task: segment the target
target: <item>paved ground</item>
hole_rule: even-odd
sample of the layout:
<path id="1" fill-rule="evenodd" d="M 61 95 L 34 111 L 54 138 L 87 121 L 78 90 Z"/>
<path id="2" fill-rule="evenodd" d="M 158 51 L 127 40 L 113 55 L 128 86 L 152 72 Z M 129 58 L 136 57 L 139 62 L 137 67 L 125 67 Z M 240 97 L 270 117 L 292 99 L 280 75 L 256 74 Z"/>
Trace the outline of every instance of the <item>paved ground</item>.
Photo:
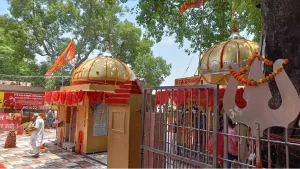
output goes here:
<path id="1" fill-rule="evenodd" d="M 103 169 L 107 167 L 85 156 L 79 155 L 65 150 L 58 147 L 54 145 L 53 141 L 55 140 L 55 136 L 53 130 L 46 130 L 45 133 L 44 140 L 45 146 L 49 149 L 49 153 L 44 153 L 37 159 L 32 158 L 30 152 L 29 139 L 30 137 L 25 135 L 21 136 L 17 136 L 17 148 L 8 149 L 4 149 L 3 146 L 6 138 L 6 134 L 0 134 L 0 163 L 4 164 L 5 168 L 13 168 L 17 169 L 18 168 L 22 169 L 31 168 L 80 168 Z M 89 156 L 106 163 L 106 153 L 102 154 L 93 154 Z"/>

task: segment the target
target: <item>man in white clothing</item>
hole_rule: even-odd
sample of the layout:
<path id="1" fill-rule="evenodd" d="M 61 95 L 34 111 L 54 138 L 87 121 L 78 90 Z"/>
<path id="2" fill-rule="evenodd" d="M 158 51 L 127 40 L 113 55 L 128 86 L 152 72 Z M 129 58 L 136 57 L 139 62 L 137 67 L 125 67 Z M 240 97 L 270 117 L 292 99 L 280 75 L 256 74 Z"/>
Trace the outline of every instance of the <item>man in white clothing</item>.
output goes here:
<path id="1" fill-rule="evenodd" d="M 40 151 L 40 146 L 42 145 L 44 132 L 44 120 L 40 117 L 38 113 L 35 113 L 32 118 L 34 123 L 34 127 L 31 128 L 32 132 L 31 138 L 30 141 L 30 145 L 32 146 L 33 154 L 35 154 L 31 157 L 37 158 L 39 157 Z"/>

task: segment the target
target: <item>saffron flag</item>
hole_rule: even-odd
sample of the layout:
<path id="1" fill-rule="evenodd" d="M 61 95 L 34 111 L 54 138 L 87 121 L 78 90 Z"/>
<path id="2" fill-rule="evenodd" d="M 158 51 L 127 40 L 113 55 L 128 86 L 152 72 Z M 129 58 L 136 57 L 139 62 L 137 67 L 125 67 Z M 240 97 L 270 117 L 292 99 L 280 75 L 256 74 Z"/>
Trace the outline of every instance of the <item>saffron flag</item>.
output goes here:
<path id="1" fill-rule="evenodd" d="M 60 68 L 64 65 L 68 63 L 70 61 L 75 58 L 75 49 L 74 40 L 71 40 L 71 41 L 68 45 L 66 49 L 64 51 L 57 59 L 53 65 L 48 71 L 45 75 L 46 76 L 48 76 Z"/>
<path id="2" fill-rule="evenodd" d="M 192 2 L 184 2 L 181 8 L 180 12 L 179 17 L 188 9 L 193 8 L 199 8 L 204 5 L 205 1 L 206 0 L 195 0 Z"/>

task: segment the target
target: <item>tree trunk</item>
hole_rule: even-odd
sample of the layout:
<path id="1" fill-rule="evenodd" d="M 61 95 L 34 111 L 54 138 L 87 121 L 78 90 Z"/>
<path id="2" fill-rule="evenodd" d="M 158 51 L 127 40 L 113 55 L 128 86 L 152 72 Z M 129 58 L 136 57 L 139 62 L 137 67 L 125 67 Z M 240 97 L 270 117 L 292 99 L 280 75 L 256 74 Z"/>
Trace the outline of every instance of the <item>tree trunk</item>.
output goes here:
<path id="1" fill-rule="evenodd" d="M 274 62 L 279 59 L 289 58 L 289 63 L 284 67 L 286 72 L 290 78 L 299 95 L 300 92 L 300 61 L 299 56 L 300 58 L 300 0 L 260 0 L 261 9 L 262 13 L 263 25 L 263 35 L 265 42 L 265 57 L 270 60 Z M 281 98 L 275 81 L 271 81 L 269 84 L 271 92 L 273 96 L 269 106 L 275 109 L 281 106 Z M 300 167 L 293 164 L 298 165 L 296 161 L 292 162 L 293 159 L 290 154 L 290 167 Z M 273 71 L 271 67 L 265 67 L 266 75 Z M 299 127 L 295 125 L 297 125 L 299 120 L 299 116 L 294 122 L 297 123 L 291 123 L 292 127 Z M 283 167 L 285 165 L 285 156 L 284 159 L 278 159 Z M 279 133 L 282 132 L 279 128 L 273 129 L 273 132 Z M 296 154 L 299 154 L 299 150 L 290 148 L 290 152 L 292 151 L 296 151 Z M 280 146 L 281 148 L 279 153 L 284 153 L 284 147 Z M 288 134 L 296 134 L 293 130 Z"/>

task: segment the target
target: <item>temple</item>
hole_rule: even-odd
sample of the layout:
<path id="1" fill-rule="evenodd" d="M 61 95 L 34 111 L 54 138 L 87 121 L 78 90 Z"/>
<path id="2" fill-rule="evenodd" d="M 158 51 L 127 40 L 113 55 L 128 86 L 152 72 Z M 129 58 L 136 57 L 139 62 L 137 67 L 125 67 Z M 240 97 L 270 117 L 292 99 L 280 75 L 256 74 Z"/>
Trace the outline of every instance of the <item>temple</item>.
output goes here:
<path id="1" fill-rule="evenodd" d="M 108 168 L 125 167 L 131 168 L 140 166 L 140 162 L 139 158 L 140 154 L 139 147 L 140 149 L 141 121 L 141 116 L 140 112 L 142 103 L 142 97 L 139 83 L 136 79 L 135 75 L 128 65 L 115 58 L 99 56 L 92 59 L 87 60 L 77 67 L 73 72 L 71 78 L 71 86 L 62 87 L 59 91 L 46 92 L 45 99 L 47 103 L 58 103 L 58 120 L 53 124 L 58 127 L 57 132 L 57 137 L 58 145 L 66 149 L 77 152 L 81 154 L 85 154 L 108 151 Z M 115 161 L 113 164 L 112 159 Z"/>

